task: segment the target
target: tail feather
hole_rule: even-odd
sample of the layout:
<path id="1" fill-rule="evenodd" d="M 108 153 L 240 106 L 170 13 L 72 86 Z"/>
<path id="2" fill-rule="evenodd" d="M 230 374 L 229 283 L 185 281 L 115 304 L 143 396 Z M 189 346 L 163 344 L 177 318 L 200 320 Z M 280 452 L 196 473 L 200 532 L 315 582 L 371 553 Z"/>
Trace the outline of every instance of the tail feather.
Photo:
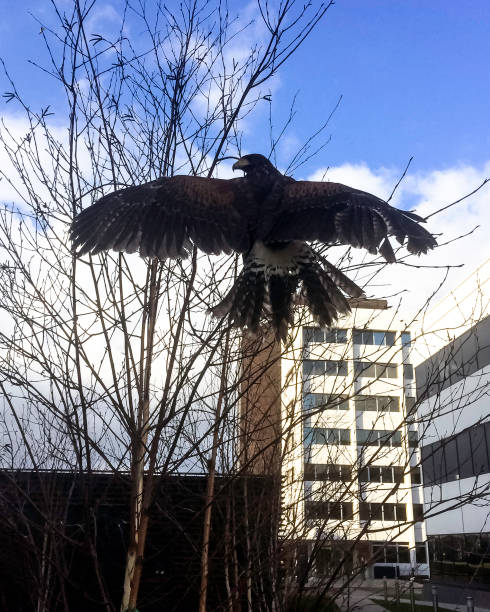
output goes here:
<path id="1" fill-rule="evenodd" d="M 220 303 L 210 310 L 213 315 L 219 317 L 227 316 L 231 324 L 238 327 L 246 327 L 257 334 L 262 318 L 269 316 L 277 339 L 286 340 L 288 327 L 293 324 L 293 297 L 297 292 L 298 287 L 302 284 L 304 300 L 314 318 L 320 325 L 329 327 L 341 315 L 350 311 L 350 306 L 342 291 L 352 297 L 361 297 L 364 291 L 337 268 L 304 243 L 297 243 L 294 249 L 290 249 L 290 256 L 284 256 L 284 263 L 277 263 L 277 252 L 273 263 L 268 263 L 263 254 L 263 247 L 258 254 L 252 250 L 245 258 L 244 267 L 232 288 Z"/>

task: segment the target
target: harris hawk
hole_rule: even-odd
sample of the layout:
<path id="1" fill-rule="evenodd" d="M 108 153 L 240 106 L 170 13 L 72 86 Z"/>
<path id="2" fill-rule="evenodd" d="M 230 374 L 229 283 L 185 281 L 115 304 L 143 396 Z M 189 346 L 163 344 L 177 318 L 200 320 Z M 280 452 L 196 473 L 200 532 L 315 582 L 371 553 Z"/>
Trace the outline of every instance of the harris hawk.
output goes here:
<path id="1" fill-rule="evenodd" d="M 419 224 L 425 220 L 414 213 L 397 209 L 374 195 L 334 182 L 297 181 L 277 170 L 267 158 L 258 153 L 242 156 L 233 166 L 233 170 L 242 170 L 245 176 L 228 180 L 180 175 L 160 178 L 141 185 L 116 191 L 103 197 L 77 215 L 71 227 L 71 239 L 78 255 L 109 250 L 131 253 L 138 251 L 142 257 L 185 258 L 194 246 L 208 254 L 243 253 L 243 268 L 230 291 L 212 310 L 213 315 L 227 318 L 234 325 L 256 331 L 263 316 L 270 318 L 277 337 L 284 339 L 293 318 L 293 296 L 300 291 L 315 320 L 322 326 L 330 326 L 338 315 L 351 310 L 344 293 L 351 297 L 360 297 L 364 292 L 341 271 L 322 257 L 309 243 L 317 241 L 328 245 L 343 244 L 365 249 L 373 255 L 379 254 L 388 262 L 395 262 L 395 255 L 388 236 L 393 236 L 413 254 L 425 253 L 437 245 L 434 236 Z"/>

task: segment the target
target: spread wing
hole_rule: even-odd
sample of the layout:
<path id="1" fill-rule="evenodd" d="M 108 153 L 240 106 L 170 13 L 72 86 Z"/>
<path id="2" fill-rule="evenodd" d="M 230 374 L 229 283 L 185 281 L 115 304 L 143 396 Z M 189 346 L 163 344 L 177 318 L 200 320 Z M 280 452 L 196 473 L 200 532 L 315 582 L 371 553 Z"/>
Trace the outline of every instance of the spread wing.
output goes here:
<path id="1" fill-rule="evenodd" d="M 393 249 L 388 239 L 388 235 L 393 235 L 402 244 L 407 241 L 406 245 L 409 252 L 418 254 L 427 252 L 438 244 L 432 235 L 419 224 L 424 220 L 416 214 L 397 209 L 373 195 L 338 183 L 328 182 L 296 181 L 287 184 L 284 189 L 280 211 L 269 227 L 267 241 L 279 241 L 296 240 L 319 241 L 329 244 L 339 243 L 367 249 L 372 254 L 380 253 L 388 262 L 396 261 Z"/>
<path id="2" fill-rule="evenodd" d="M 161 178 L 138 186 L 116 191 L 103 197 L 77 215 L 71 227 L 71 239 L 78 254 L 96 253 L 110 249 L 130 253 L 138 251 L 143 256 L 164 258 L 186 256 L 193 245 L 210 254 L 229 253 L 233 250 L 242 252 L 249 248 L 247 221 L 240 211 L 246 209 L 249 192 L 243 185 L 243 179 L 227 180 L 188 176 L 174 176 Z"/>

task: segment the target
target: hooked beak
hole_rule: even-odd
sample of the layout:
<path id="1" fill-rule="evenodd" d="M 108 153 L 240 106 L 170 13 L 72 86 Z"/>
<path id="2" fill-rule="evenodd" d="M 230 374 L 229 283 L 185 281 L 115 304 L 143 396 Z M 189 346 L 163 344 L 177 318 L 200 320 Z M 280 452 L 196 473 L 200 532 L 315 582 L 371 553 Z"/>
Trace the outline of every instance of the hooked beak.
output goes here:
<path id="1" fill-rule="evenodd" d="M 233 164 L 232 169 L 233 171 L 238 170 L 243 170 L 248 166 L 250 165 L 250 162 L 246 159 L 242 157 L 238 161 Z"/>

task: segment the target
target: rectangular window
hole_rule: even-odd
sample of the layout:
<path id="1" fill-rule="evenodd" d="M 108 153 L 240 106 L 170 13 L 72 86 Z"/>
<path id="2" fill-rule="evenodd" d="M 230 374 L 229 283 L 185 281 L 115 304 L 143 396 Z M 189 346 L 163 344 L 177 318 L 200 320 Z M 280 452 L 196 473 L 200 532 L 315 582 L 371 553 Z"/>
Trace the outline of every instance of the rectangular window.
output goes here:
<path id="1" fill-rule="evenodd" d="M 411 448 L 417 448 L 418 446 L 418 432 L 409 430 L 407 433 L 408 437 L 408 446 Z"/>
<path id="2" fill-rule="evenodd" d="M 396 520 L 399 521 L 405 521 L 407 520 L 406 509 L 406 504 L 396 504 Z"/>
<path id="3" fill-rule="evenodd" d="M 392 364 L 382 363 L 374 363 L 363 361 L 354 361 L 354 375 L 357 377 L 380 378 L 397 378 L 397 366 Z"/>
<path id="4" fill-rule="evenodd" d="M 389 412 L 399 412 L 399 398 L 395 396 L 377 396 L 359 395 L 354 398 L 356 410 L 360 411 Z"/>
<path id="5" fill-rule="evenodd" d="M 350 429 L 324 428 L 314 428 L 304 427 L 304 442 L 305 446 L 309 446 L 313 444 L 319 444 L 323 445 L 328 444 L 339 445 L 337 444 L 345 445 L 350 444 Z"/>
<path id="6" fill-rule="evenodd" d="M 303 409 L 308 412 L 310 411 L 331 410 L 349 410 L 349 405 L 347 396 L 341 395 L 332 395 L 320 393 L 308 393 L 304 396 L 303 405 Z"/>
<path id="7" fill-rule="evenodd" d="M 306 463 L 304 467 L 304 481 L 336 481 L 351 482 L 351 465 L 329 464 L 318 464 Z"/>
<path id="8" fill-rule="evenodd" d="M 414 378 L 414 374 L 413 365 L 411 364 L 403 364 L 403 377 L 406 379 L 412 379 Z"/>
<path id="9" fill-rule="evenodd" d="M 370 482 L 395 483 L 403 482 L 403 467 L 397 466 L 375 466 L 374 465 L 362 467 L 359 471 L 359 482 Z"/>
<path id="10" fill-rule="evenodd" d="M 333 502 L 311 501 L 305 501 L 305 516 L 307 520 L 315 519 L 332 520 L 348 520 L 353 518 L 353 504 L 350 502 Z"/>
<path id="11" fill-rule="evenodd" d="M 391 503 L 386 503 L 384 504 L 383 505 L 383 520 L 386 521 L 395 521 L 395 504 Z"/>
<path id="12" fill-rule="evenodd" d="M 305 359 L 303 362 L 303 372 L 304 376 L 330 375 L 347 376 L 347 362 L 343 361 L 325 360 L 311 360 Z"/>
<path id="13" fill-rule="evenodd" d="M 398 554 L 398 563 L 410 563 L 410 556 L 409 547 L 407 546 L 399 545 L 397 546 Z"/>
<path id="14" fill-rule="evenodd" d="M 393 471 L 392 467 L 382 467 L 381 470 L 381 474 L 382 482 L 385 483 L 393 483 L 394 479 L 393 478 Z"/>
<path id="15" fill-rule="evenodd" d="M 380 503 L 370 503 L 370 516 L 371 520 L 382 520 L 383 513 L 382 508 L 382 504 Z"/>
<path id="16" fill-rule="evenodd" d="M 421 564 L 426 564 L 427 562 L 426 552 L 426 548 L 424 544 L 420 545 L 416 545 L 416 563 Z"/>
<path id="17" fill-rule="evenodd" d="M 404 332 L 401 334 L 401 338 L 402 346 L 405 347 L 410 347 L 411 345 L 411 336 L 410 332 Z"/>
<path id="18" fill-rule="evenodd" d="M 395 333 L 387 331 L 359 330 L 354 330 L 353 337 L 354 344 L 385 346 L 393 346 L 395 342 Z"/>
<path id="19" fill-rule="evenodd" d="M 404 481 L 404 468 L 399 466 L 394 466 L 393 469 L 394 478 L 394 482 L 399 483 L 403 483 Z"/>
<path id="20" fill-rule="evenodd" d="M 422 483 L 422 476 L 421 467 L 419 466 L 415 466 L 410 469 L 410 475 L 412 484 L 417 485 L 423 484 Z"/>
<path id="21" fill-rule="evenodd" d="M 343 329 L 324 329 L 317 327 L 303 327 L 303 344 L 306 345 L 310 343 L 332 343 L 343 344 L 347 342 L 347 330 Z"/>
<path id="22" fill-rule="evenodd" d="M 416 522 L 420 522 L 424 520 L 424 509 L 423 504 L 413 504 L 413 509 L 414 521 Z"/>
<path id="23" fill-rule="evenodd" d="M 401 431 L 380 430 L 368 429 L 370 430 L 361 429 L 357 429 L 357 446 L 382 446 L 401 447 Z"/>

